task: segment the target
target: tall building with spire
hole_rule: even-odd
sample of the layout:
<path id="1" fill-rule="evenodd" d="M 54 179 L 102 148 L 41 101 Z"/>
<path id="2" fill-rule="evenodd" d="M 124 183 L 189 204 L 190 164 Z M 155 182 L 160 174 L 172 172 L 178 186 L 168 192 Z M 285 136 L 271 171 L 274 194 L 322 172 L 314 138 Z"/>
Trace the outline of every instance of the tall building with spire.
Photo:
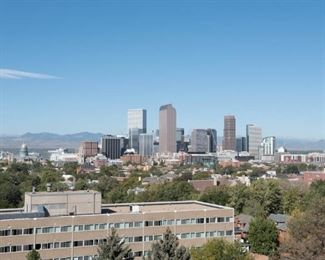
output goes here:
<path id="1" fill-rule="evenodd" d="M 236 121 L 235 116 L 231 115 L 228 115 L 224 117 L 224 129 L 223 146 L 223 150 L 230 150 L 235 151 L 236 149 Z"/>
<path id="2" fill-rule="evenodd" d="M 176 109 L 170 104 L 168 104 L 160 107 L 159 118 L 159 152 L 162 153 L 176 153 Z"/>

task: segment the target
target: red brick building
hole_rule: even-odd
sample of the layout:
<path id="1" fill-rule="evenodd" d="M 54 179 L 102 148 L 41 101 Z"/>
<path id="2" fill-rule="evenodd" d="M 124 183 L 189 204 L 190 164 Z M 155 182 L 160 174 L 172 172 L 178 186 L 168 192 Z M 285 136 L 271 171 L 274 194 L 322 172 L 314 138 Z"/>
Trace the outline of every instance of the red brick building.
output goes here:
<path id="1" fill-rule="evenodd" d="M 325 170 L 323 171 L 307 171 L 303 173 L 304 177 L 304 183 L 305 185 L 309 185 L 313 182 L 317 180 L 321 180 L 325 181 Z"/>

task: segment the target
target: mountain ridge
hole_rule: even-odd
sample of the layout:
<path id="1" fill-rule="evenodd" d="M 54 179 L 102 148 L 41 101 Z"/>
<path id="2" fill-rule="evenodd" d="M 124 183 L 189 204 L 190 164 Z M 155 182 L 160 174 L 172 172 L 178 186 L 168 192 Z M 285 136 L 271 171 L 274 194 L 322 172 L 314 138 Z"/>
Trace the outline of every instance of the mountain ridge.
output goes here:
<path id="1" fill-rule="evenodd" d="M 29 148 L 57 148 L 61 147 L 68 148 L 78 148 L 81 141 L 99 141 L 104 134 L 102 133 L 94 133 L 85 131 L 81 132 L 69 134 L 60 134 L 47 132 L 43 132 L 35 133 L 27 132 L 21 135 L 0 135 L 0 148 L 21 148 L 22 143 L 26 143 Z M 279 137 L 277 140 L 277 147 L 284 146 L 290 150 L 325 150 L 325 139 L 320 139 L 288 138 Z M 218 143 L 220 144 L 222 141 L 222 137 L 218 137 Z"/>

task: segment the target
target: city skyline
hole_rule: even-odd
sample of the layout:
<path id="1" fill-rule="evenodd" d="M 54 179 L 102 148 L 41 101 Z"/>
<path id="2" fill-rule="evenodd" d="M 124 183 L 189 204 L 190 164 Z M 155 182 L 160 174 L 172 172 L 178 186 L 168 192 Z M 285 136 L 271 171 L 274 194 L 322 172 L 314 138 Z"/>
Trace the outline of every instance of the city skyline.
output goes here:
<path id="1" fill-rule="evenodd" d="M 224 115 L 236 115 L 238 136 L 245 136 L 245 125 L 254 123 L 263 129 L 263 136 L 321 139 L 325 139 L 325 106 L 324 67 L 322 38 L 324 34 L 324 9 L 320 0 L 292 2 L 274 1 L 245 1 L 245 5 L 237 1 L 217 2 L 203 1 L 175 1 L 166 3 L 145 1 L 137 4 L 118 2 L 84 2 L 79 4 L 60 2 L 39 2 L 20 3 L 6 0 L 0 3 L 0 22 L 6 25 L 0 29 L 1 36 L 0 45 L 3 54 L 0 67 L 0 135 L 18 135 L 27 132 L 52 132 L 62 134 L 86 131 L 117 134 L 126 133 L 127 125 L 127 108 L 145 108 L 148 112 L 148 131 L 159 127 L 159 105 L 171 103 L 177 110 L 177 127 L 184 127 L 188 135 L 195 128 L 213 128 L 222 133 Z"/>

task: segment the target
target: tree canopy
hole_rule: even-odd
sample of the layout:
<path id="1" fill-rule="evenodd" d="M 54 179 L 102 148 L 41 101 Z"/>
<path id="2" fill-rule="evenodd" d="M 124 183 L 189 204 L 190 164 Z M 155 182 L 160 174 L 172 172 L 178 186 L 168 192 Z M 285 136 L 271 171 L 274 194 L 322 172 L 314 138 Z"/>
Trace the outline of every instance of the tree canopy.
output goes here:
<path id="1" fill-rule="evenodd" d="M 311 202 L 308 208 L 305 212 L 299 212 L 292 217 L 288 224 L 289 232 L 289 238 L 285 243 L 281 251 L 286 255 L 287 259 L 321 260 L 324 259 L 325 253 L 325 197 L 321 197 L 316 199 Z"/>
<path id="2" fill-rule="evenodd" d="M 267 255 L 274 255 L 277 251 L 278 232 L 275 224 L 273 221 L 262 217 L 258 217 L 253 220 L 250 224 L 248 235 L 248 242 L 250 243 L 252 252 Z"/>
<path id="3" fill-rule="evenodd" d="M 200 248 L 195 248 L 191 250 L 191 255 L 193 260 L 229 260 L 227 259 L 236 260 L 251 260 L 253 259 L 248 253 L 244 251 L 240 244 L 237 242 L 232 242 L 222 239 L 214 239 L 210 240 Z"/>

